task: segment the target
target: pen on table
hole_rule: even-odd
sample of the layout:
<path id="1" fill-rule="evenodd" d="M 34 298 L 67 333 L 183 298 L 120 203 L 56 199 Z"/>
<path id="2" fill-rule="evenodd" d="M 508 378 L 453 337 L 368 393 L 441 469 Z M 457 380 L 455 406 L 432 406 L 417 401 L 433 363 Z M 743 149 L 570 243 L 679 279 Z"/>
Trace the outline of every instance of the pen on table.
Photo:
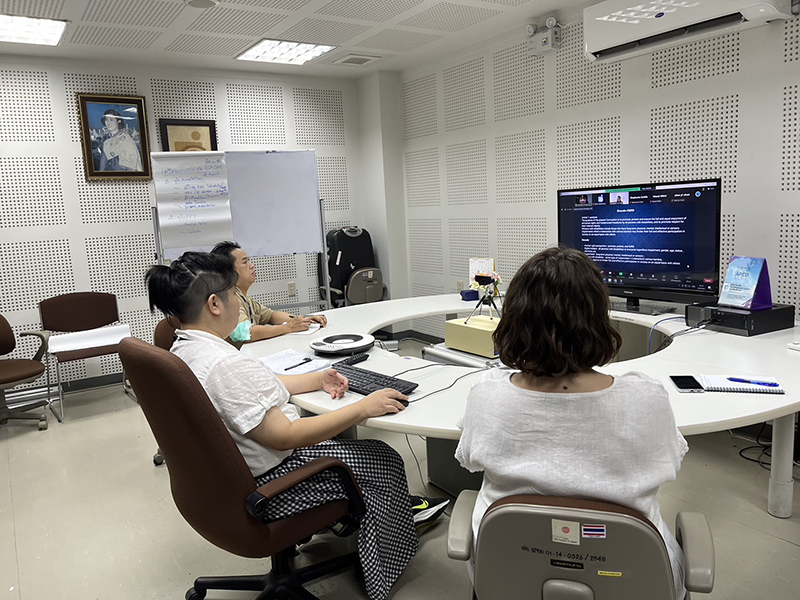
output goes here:
<path id="1" fill-rule="evenodd" d="M 753 380 L 732 377 L 728 377 L 727 380 L 734 382 L 765 386 L 772 387 L 777 387 L 780 385 L 776 382 L 772 382 Z"/>
<path id="2" fill-rule="evenodd" d="M 311 359 L 313 358 L 307 357 L 300 362 L 294 365 L 285 368 L 284 371 L 287 371 L 294 368 L 299 367 L 313 360 Z"/>

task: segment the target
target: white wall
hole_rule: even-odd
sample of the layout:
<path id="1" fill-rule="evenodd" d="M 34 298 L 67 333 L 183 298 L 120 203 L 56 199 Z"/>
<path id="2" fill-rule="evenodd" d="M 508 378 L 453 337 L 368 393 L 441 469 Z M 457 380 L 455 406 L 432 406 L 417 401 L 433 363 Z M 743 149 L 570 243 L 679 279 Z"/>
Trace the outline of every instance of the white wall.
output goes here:
<path id="1" fill-rule="evenodd" d="M 273 76 L 176 69 L 5 57 L 0 72 L 0 269 L 3 285 L 0 310 L 16 332 L 39 328 L 38 300 L 65 292 L 90 290 L 115 292 L 118 297 L 122 320 L 131 324 L 134 334 L 149 341 L 159 316 L 149 315 L 143 280 L 144 271 L 155 259 L 150 207 L 153 202 L 152 182 L 86 182 L 84 176 L 75 96 L 77 92 L 144 96 L 152 150 L 160 150 L 158 118 L 212 119 L 216 122 L 220 150 L 316 148 L 320 191 L 325 200 L 326 230 L 347 225 L 354 221 L 352 190 L 359 136 L 356 90 L 353 80 Z M 251 293 L 262 302 L 271 305 L 318 300 L 316 254 L 256 258 L 259 276 Z M 66 374 L 69 380 L 121 372 L 116 356 L 70 363 Z M 25 337 L 11 356 L 31 356 L 35 343 Z M 297 281 L 298 296 L 289 298 L 286 280 Z M 273 226 L 280 227 L 281 215 L 276 213 Z"/>
<path id="2" fill-rule="evenodd" d="M 733 253 L 768 257 L 774 301 L 799 304 L 797 268 L 800 245 L 800 147 L 797 109 L 800 96 L 800 20 L 796 19 L 687 45 L 610 65 L 591 65 L 582 55 L 582 23 L 566 26 L 563 49 L 543 57 L 527 56 L 524 34 L 402 75 L 404 134 L 404 163 L 411 289 L 413 296 L 455 291 L 458 280 L 466 280 L 468 256 L 495 256 L 501 276 L 507 283 L 526 258 L 557 241 L 555 190 L 579 186 L 722 177 L 723 183 L 722 265 Z M 414 322 L 414 329 L 442 337 L 442 320 L 431 318 Z"/>

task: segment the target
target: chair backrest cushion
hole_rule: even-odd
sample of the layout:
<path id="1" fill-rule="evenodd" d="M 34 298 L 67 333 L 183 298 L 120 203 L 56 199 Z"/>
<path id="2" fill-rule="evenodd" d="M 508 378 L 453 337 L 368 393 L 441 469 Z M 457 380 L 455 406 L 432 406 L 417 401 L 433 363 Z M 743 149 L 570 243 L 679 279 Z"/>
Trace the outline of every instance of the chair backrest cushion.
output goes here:
<path id="1" fill-rule="evenodd" d="M 42 301 L 39 305 L 43 329 L 48 331 L 65 332 L 72 332 L 90 330 L 117 322 L 119 318 L 116 295 L 110 293 L 94 292 L 76 292 L 53 297 Z"/>
<path id="2" fill-rule="evenodd" d="M 595 600 L 622 600 L 646 598 L 650 600 L 674 600 L 675 592 L 668 553 L 658 530 L 643 516 L 630 509 L 609 503 L 529 495 L 519 495 L 501 499 L 488 509 L 480 525 L 475 552 L 475 592 L 481 600 L 497 598 L 528 598 L 554 600 L 589 597 Z"/>
<path id="3" fill-rule="evenodd" d="M 383 283 L 382 272 L 375 267 L 358 269 L 352 273 L 347 284 L 346 293 L 347 300 L 352 304 L 360 304 L 381 301 L 383 294 Z"/>
<path id="4" fill-rule="evenodd" d="M 198 380 L 186 364 L 176 356 L 136 338 L 125 338 L 119 344 L 119 354 L 127 374 L 168 466 L 173 498 L 180 512 L 195 530 L 215 545 L 238 555 L 255 558 L 268 556 L 280 549 L 272 547 L 266 526 L 245 511 L 245 498 L 256 489 L 255 482 L 241 454 Z"/>
<path id="5" fill-rule="evenodd" d="M 0 316 L 0 355 L 4 355 L 13 351 L 16 347 L 16 339 L 9 323 L 1 314 Z"/>
<path id="6" fill-rule="evenodd" d="M 174 317 L 164 317 L 157 325 L 154 331 L 153 338 L 154 345 L 165 350 L 169 350 L 172 346 L 175 335 L 175 330 L 180 327 L 180 322 Z"/>

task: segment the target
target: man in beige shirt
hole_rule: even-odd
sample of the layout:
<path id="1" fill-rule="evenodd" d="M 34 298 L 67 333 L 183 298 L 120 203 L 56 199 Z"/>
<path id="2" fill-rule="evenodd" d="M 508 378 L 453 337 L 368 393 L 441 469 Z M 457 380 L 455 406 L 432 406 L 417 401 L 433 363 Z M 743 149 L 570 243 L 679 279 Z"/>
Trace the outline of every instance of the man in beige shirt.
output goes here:
<path id="1" fill-rule="evenodd" d="M 271 338 L 293 332 L 306 331 L 314 322 L 324 327 L 328 321 L 323 315 L 295 316 L 285 312 L 272 310 L 249 297 L 247 292 L 256 280 L 255 266 L 237 242 L 223 241 L 214 246 L 211 253 L 229 257 L 238 274 L 238 279 L 235 293 L 239 303 L 239 324 L 228 339 L 237 346 L 247 342 Z"/>

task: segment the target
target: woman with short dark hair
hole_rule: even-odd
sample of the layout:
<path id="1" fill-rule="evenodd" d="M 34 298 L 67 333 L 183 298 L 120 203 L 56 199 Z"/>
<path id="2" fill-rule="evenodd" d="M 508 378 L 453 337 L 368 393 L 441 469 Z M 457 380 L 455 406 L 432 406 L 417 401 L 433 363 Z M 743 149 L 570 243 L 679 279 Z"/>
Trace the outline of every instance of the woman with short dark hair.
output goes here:
<path id="1" fill-rule="evenodd" d="M 688 446 L 677 428 L 667 392 L 660 383 L 637 371 L 614 377 L 594 370 L 615 358 L 621 346 L 621 337 L 610 324 L 608 294 L 597 266 L 582 252 L 564 247 L 549 248 L 526 261 L 511 281 L 503 306 L 503 316 L 493 336 L 502 363 L 514 370 L 492 369 L 481 376 L 470 392 L 456 456 L 462 466 L 473 472 L 484 471 L 484 478 L 473 515 L 474 538 L 486 509 L 496 500 L 516 493 L 587 498 L 620 504 L 635 509 L 648 518 L 661 532 L 670 555 L 677 599 L 685 598 L 683 553 L 661 516 L 657 496 L 659 485 L 675 479 Z"/>
<path id="2" fill-rule="evenodd" d="M 188 365 L 207 393 L 259 486 L 278 478 L 319 457 L 336 456 L 351 468 L 362 492 L 367 512 L 360 519 L 358 549 L 369 599 L 384 600 L 419 546 L 414 527 L 442 515 L 447 502 L 409 496 L 404 464 L 398 453 L 382 441 L 335 439 L 338 434 L 365 419 L 404 410 L 403 395 L 392 389 L 380 390 L 326 414 L 301 418 L 289 395 L 320 390 L 340 399 L 348 388 L 348 380 L 334 370 L 297 375 L 277 376 L 258 359 L 246 357 L 224 340 L 238 324 L 239 303 L 234 293 L 238 275 L 229 257 L 189 251 L 169 264 L 150 267 L 146 276 L 151 309 L 157 306 L 165 315 L 177 317 L 182 325 L 170 350 Z M 325 471 L 276 496 L 266 509 L 265 519 L 276 520 L 346 497 L 343 486 L 333 474 Z"/>

